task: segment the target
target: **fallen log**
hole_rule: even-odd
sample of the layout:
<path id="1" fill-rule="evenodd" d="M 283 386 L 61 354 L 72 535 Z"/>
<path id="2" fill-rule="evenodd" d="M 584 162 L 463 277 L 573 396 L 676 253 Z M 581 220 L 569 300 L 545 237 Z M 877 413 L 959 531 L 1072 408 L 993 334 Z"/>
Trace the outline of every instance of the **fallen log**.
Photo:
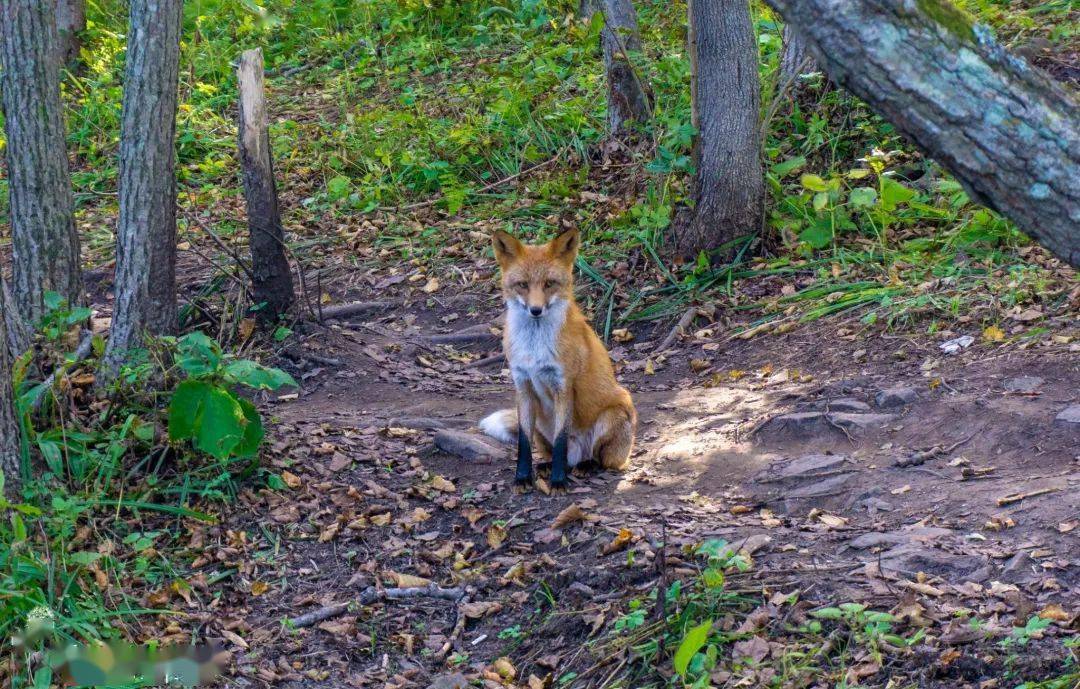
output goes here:
<path id="1" fill-rule="evenodd" d="M 369 605 L 384 599 L 397 600 L 411 598 L 431 598 L 452 601 L 460 601 L 466 593 L 460 588 L 442 588 L 435 584 L 422 587 L 415 587 L 380 589 L 370 586 L 363 591 L 356 601 L 338 603 L 322 607 L 312 611 L 288 620 L 288 625 L 294 628 L 308 627 L 331 618 L 339 616 L 347 612 L 354 603 L 361 605 Z"/>

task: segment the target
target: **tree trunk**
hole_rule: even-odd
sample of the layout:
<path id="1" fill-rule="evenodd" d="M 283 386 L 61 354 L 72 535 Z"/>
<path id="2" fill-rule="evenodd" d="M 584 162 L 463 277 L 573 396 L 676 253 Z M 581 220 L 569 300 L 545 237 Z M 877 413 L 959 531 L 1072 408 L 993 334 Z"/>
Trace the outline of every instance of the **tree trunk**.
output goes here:
<path id="1" fill-rule="evenodd" d="M 645 123 L 652 117 L 649 95 L 639 73 L 635 71 L 629 55 L 643 51 L 635 10 L 631 0 L 595 0 L 595 7 L 604 13 L 605 25 L 601 33 L 601 38 L 608 89 L 608 109 L 609 131 L 613 137 L 626 134 L 631 122 Z"/>
<path id="2" fill-rule="evenodd" d="M 119 153 L 119 207 L 114 312 L 104 366 L 106 381 L 125 359 L 132 348 L 139 347 L 144 330 L 152 334 L 174 333 L 178 324 L 175 283 L 176 211 L 174 168 L 174 147 L 182 0 L 131 0 Z"/>
<path id="3" fill-rule="evenodd" d="M 780 84 L 797 84 L 797 80 L 801 75 L 818 71 L 813 59 L 807 49 L 805 41 L 796 28 L 790 25 L 785 25 L 783 31 L 783 47 L 780 63 Z"/>
<path id="4" fill-rule="evenodd" d="M 81 46 L 81 34 L 86 28 L 85 0 L 56 0 L 56 21 L 58 33 L 58 53 L 61 66 L 71 66 L 77 63 Z"/>
<path id="5" fill-rule="evenodd" d="M 274 177 L 264 92 L 264 64 L 261 50 L 246 50 L 241 56 L 238 68 L 239 100 L 238 141 L 247 208 L 250 237 L 249 242 L 252 261 L 253 292 L 259 318 L 264 322 L 273 322 L 288 311 L 295 299 L 291 273 L 286 254 Z"/>
<path id="6" fill-rule="evenodd" d="M 21 485 L 20 432 L 15 410 L 12 371 L 13 358 L 7 346 L 0 346 L 0 470 L 4 478 L 4 494 L 13 500 Z M 9 319 L 8 315 L 14 306 L 7 301 L 8 288 L 5 280 L 0 287 L 0 310 L 3 314 L 0 318 L 0 337 L 6 344 L 9 335 L 6 325 Z"/>
<path id="7" fill-rule="evenodd" d="M 1074 95 L 1000 46 L 985 27 L 974 25 L 964 13 L 942 0 L 767 0 L 788 22 L 799 29 L 818 62 L 834 81 L 854 93 L 955 176 L 973 199 L 1005 215 L 1054 254 L 1076 267 L 1080 265 L 1080 107 Z"/>
<path id="8" fill-rule="evenodd" d="M 713 250 L 739 237 L 759 233 L 763 220 L 764 189 L 761 164 L 760 95 L 757 42 L 747 0 L 689 0 L 689 45 L 694 126 L 698 131 L 694 149 L 696 172 L 692 192 L 694 208 L 673 224 L 672 231 L 676 254 L 690 259 L 701 251 Z"/>
<path id="9" fill-rule="evenodd" d="M 30 324 L 39 321 L 44 312 L 43 294 L 54 290 L 73 304 L 82 302 L 79 241 L 73 218 L 73 202 L 66 150 L 66 136 L 60 95 L 58 62 L 56 58 L 56 31 L 49 4 L 32 0 L 5 0 L 0 5 L 0 32 L 3 102 L 7 143 L 14 295 L 18 311 Z"/>

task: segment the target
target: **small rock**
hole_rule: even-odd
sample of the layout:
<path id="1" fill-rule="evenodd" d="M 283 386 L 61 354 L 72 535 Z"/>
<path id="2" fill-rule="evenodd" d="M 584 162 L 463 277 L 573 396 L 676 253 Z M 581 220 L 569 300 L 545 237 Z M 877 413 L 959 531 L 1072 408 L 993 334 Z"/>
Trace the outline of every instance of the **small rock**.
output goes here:
<path id="1" fill-rule="evenodd" d="M 841 471 L 851 471 L 846 466 L 848 459 L 846 455 L 806 455 L 780 465 L 774 464 L 757 478 L 759 483 L 789 482 L 831 474 Z"/>
<path id="2" fill-rule="evenodd" d="M 835 476 L 786 492 L 783 496 L 790 499 L 816 498 L 842 494 L 848 490 L 853 474 L 846 473 Z"/>
<path id="3" fill-rule="evenodd" d="M 1055 418 L 1055 423 L 1073 429 L 1080 429 L 1080 404 L 1074 404 L 1067 407 L 1058 414 Z"/>
<path id="4" fill-rule="evenodd" d="M 896 415 L 890 414 L 868 413 L 863 414 L 853 413 L 833 413 L 828 416 L 832 423 L 841 427 L 851 432 L 863 432 L 880 427 L 896 419 Z"/>
<path id="5" fill-rule="evenodd" d="M 899 386 L 880 390 L 875 397 L 875 404 L 881 408 L 890 408 L 901 407 L 918 401 L 918 391 L 912 387 Z"/>
<path id="6" fill-rule="evenodd" d="M 470 689 L 471 685 L 469 679 L 460 673 L 456 673 L 451 675 L 445 675 L 434 679 L 432 683 L 428 685 L 428 689 Z"/>
<path id="7" fill-rule="evenodd" d="M 498 445 L 482 436 L 452 429 L 438 430 L 434 437 L 435 444 L 440 450 L 460 457 L 469 461 L 487 461 L 503 459 L 508 455 L 505 447 Z"/>
<path id="8" fill-rule="evenodd" d="M 824 413 L 819 412 L 797 412 L 778 416 L 769 421 L 765 428 L 770 432 L 788 434 L 805 437 L 821 431 L 825 425 Z"/>
<path id="9" fill-rule="evenodd" d="M 1021 376 L 1010 378 L 1005 380 L 1003 384 L 1004 389 L 1008 392 L 1015 393 L 1030 393 L 1034 392 L 1040 388 L 1044 382 L 1044 378 L 1033 376 Z"/>
<path id="10" fill-rule="evenodd" d="M 852 398 L 842 398 L 829 401 L 823 405 L 831 412 L 870 412 L 870 406 L 863 401 Z"/>
<path id="11" fill-rule="evenodd" d="M 913 544 L 900 544 L 871 561 L 880 563 L 881 574 L 894 575 L 899 574 L 909 577 L 914 577 L 920 572 L 934 576 L 940 576 L 948 580 L 966 579 L 972 581 L 985 578 L 985 562 L 981 557 L 951 553 L 925 546 Z"/>

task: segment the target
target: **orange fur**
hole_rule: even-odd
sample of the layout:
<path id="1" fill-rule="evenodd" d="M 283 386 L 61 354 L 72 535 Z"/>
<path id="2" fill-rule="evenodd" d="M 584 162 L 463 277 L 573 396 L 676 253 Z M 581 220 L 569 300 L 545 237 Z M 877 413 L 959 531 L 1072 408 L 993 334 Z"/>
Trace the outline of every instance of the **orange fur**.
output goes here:
<path id="1" fill-rule="evenodd" d="M 497 424 L 520 424 L 523 430 L 547 455 L 568 420 L 572 466 L 582 461 L 595 460 L 607 469 L 624 469 L 632 450 L 637 417 L 629 392 L 617 383 L 609 354 L 575 302 L 573 290 L 573 266 L 579 243 L 578 231 L 570 229 L 544 245 L 525 245 L 507 233 L 497 231 L 492 240 L 502 273 L 502 287 L 509 311 L 504 336 L 504 350 L 514 376 L 518 400 L 518 417 L 502 411 Z M 511 434 L 508 427 L 494 433 L 486 428 L 490 434 L 505 439 Z"/>

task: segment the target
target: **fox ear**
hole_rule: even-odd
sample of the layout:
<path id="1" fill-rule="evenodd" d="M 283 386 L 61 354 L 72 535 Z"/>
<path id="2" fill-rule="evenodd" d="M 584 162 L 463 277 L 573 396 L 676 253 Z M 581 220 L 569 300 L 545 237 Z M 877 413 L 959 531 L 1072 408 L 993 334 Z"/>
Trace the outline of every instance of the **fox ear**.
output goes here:
<path id="1" fill-rule="evenodd" d="M 580 244 L 580 238 L 578 229 L 574 228 L 565 231 L 558 235 L 550 244 L 549 250 L 552 257 L 572 265 L 577 255 Z"/>
<path id="2" fill-rule="evenodd" d="M 492 243 L 496 259 L 502 269 L 504 269 L 516 260 L 521 255 L 523 247 L 520 241 L 505 231 L 498 230 L 492 236 Z"/>

